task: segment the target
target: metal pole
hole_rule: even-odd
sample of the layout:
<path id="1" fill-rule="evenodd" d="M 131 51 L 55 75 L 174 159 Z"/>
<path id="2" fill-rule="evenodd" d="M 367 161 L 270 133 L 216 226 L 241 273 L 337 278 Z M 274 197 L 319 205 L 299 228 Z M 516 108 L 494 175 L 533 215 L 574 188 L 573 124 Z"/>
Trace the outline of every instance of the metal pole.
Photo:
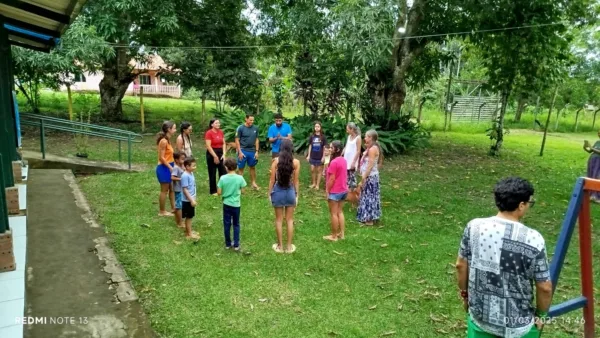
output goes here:
<path id="1" fill-rule="evenodd" d="M 5 193 L 6 193 L 5 188 L 6 188 L 2 173 L 3 170 L 5 170 L 3 164 L 4 163 L 2 154 L 0 152 L 0 234 L 5 233 L 9 228 L 8 214 L 7 201 Z"/>
<path id="2" fill-rule="evenodd" d="M 131 138 L 131 134 L 128 134 L 128 167 L 130 171 L 131 169 L 132 151 L 132 145 Z"/>
<path id="3" fill-rule="evenodd" d="M 45 159 L 45 132 L 44 121 L 43 119 L 39 122 L 41 123 L 40 128 L 40 138 L 41 146 L 42 158 Z"/>
<path id="4" fill-rule="evenodd" d="M 121 140 L 119 140 L 118 143 L 118 154 L 119 162 L 123 161 L 122 160 L 121 142 Z"/>
<path id="5" fill-rule="evenodd" d="M 589 338 L 593 338 L 595 329 L 594 322 L 594 291 L 592 265 L 592 260 L 593 256 L 592 249 L 592 239 L 590 215 L 590 191 L 584 190 L 584 196 L 579 215 L 579 231 L 580 243 L 581 273 L 582 295 L 587 299 L 586 304 L 583 310 L 583 316 L 585 321 L 584 328 L 584 337 Z"/>
<path id="6" fill-rule="evenodd" d="M 2 178 L 6 187 L 13 187 L 14 181 L 11 162 L 18 159 L 16 142 L 17 138 L 16 129 L 16 125 L 13 112 L 14 108 L 12 100 L 12 93 L 14 86 L 14 79 L 12 76 L 12 70 L 11 47 L 8 38 L 8 34 L 7 30 L 4 26 L 4 17 L 0 14 L 0 152 L 4 157 L 2 172 Z"/>

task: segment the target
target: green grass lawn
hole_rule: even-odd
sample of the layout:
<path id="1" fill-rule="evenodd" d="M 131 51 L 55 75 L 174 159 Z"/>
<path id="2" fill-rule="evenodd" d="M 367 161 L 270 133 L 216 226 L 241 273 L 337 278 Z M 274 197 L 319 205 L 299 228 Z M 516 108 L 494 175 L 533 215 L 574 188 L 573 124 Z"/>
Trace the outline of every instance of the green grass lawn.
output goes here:
<path id="1" fill-rule="evenodd" d="M 524 222 L 539 230 L 546 238 L 549 254 L 553 251 L 575 179 L 585 173 L 587 154 L 581 149 L 583 139 L 595 140 L 594 134 L 549 136 L 545 157 L 538 157 L 541 133 L 513 132 L 505 141 L 504 157 L 497 159 L 486 156 L 488 141 L 485 136 L 454 133 L 434 133 L 432 148 L 387 160 L 382 175 L 383 220 L 378 227 L 359 227 L 353 210 L 346 209 L 347 225 L 345 242 L 329 243 L 320 238 L 329 231 L 327 207 L 323 195 L 308 191 L 308 166 L 302 161 L 302 187 L 296 217 L 295 243 L 299 249 L 293 255 L 278 255 L 270 249 L 274 242 L 273 213 L 267 198 L 268 163 L 266 153 L 258 165 L 260 192 L 247 191 L 242 198 L 241 236 L 244 255 L 223 250 L 222 215 L 220 199 L 209 196 L 205 163 L 202 159 L 196 175 L 199 197 L 194 228 L 203 236 L 197 244 L 187 241 L 170 219 L 156 217 L 158 188 L 153 169 L 137 174 L 110 174 L 81 178 L 81 185 L 100 220 L 106 227 L 117 255 L 129 274 L 154 328 L 164 337 L 464 337 L 465 317 L 457 291 L 453 266 L 464 226 L 471 218 L 495 215 L 492 188 L 497 180 L 508 175 L 519 175 L 534 182 L 537 202 Z M 580 288 L 577 237 L 575 233 L 554 299 L 555 304 L 577 295 Z M 582 336 L 581 325 L 561 323 L 545 329 L 547 338 Z M 145 139 L 133 155 L 136 161 L 155 165 L 154 141 Z M 117 154 L 98 142 L 94 156 L 111 159 Z M 594 246 L 594 258 L 600 258 L 600 246 Z M 573 321 L 583 313 L 578 311 L 568 315 Z M 600 217 L 599 208 L 593 207 L 593 217 Z M 600 281 L 600 269 L 595 270 L 595 279 Z M 195 150 L 203 158 L 203 151 Z"/>

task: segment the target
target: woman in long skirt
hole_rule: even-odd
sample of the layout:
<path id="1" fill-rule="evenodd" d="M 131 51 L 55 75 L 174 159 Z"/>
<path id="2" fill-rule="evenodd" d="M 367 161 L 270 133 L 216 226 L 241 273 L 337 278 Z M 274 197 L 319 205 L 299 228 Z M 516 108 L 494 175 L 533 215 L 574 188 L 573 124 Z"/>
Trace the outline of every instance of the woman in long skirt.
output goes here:
<path id="1" fill-rule="evenodd" d="M 376 130 L 369 130 L 365 135 L 365 144 L 367 149 L 363 154 L 360 164 L 360 169 L 361 181 L 358 186 L 360 193 L 359 204 L 357 212 L 357 220 L 361 223 L 367 225 L 373 225 L 374 221 L 380 220 L 382 214 L 380 196 L 380 188 L 378 164 L 379 163 L 380 149 L 377 142 L 378 136 Z"/>
<path id="2" fill-rule="evenodd" d="M 595 142 L 594 146 L 590 146 L 589 142 L 584 140 L 584 145 L 583 149 L 587 152 L 591 154 L 588 160 L 587 171 L 587 177 L 594 179 L 600 179 L 600 140 Z M 591 199 L 593 202 L 600 203 L 600 192 L 591 192 Z M 600 130 L 597 135 L 600 137 Z"/>

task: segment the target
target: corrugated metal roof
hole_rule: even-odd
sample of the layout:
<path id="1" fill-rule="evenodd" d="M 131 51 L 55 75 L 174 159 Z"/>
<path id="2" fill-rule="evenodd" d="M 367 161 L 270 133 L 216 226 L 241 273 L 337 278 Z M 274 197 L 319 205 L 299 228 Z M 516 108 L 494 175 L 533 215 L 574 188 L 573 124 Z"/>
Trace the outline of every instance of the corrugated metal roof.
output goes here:
<path id="1" fill-rule="evenodd" d="M 87 0 L 0 0 L 0 15 L 4 17 L 5 27 L 8 31 L 10 43 L 24 47 L 37 50 L 48 51 L 56 44 L 57 40 L 64 32 L 70 23 L 77 17 L 86 1 Z"/>

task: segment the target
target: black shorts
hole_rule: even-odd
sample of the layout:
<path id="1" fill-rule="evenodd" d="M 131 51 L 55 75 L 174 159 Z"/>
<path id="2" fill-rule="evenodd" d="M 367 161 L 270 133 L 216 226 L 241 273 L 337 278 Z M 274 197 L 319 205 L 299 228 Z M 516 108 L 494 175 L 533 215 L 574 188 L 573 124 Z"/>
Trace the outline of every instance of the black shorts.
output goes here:
<path id="1" fill-rule="evenodd" d="M 195 207 L 192 206 L 190 202 L 183 201 L 182 204 L 182 218 L 187 219 L 191 219 L 195 217 Z"/>

